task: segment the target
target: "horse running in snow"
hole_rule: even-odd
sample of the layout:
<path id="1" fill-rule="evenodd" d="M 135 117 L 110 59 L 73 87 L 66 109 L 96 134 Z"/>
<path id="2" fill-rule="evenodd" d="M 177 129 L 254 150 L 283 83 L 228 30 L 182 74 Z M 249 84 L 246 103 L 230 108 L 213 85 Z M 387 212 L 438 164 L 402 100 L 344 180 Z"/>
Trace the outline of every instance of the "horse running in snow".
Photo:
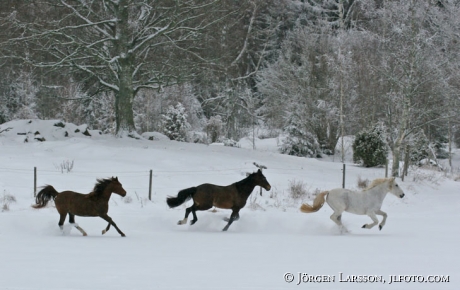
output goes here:
<path id="1" fill-rule="evenodd" d="M 404 197 L 404 192 L 395 181 L 395 178 L 382 178 L 380 179 L 375 179 L 367 188 L 362 191 L 353 191 L 348 189 L 338 188 L 322 192 L 313 200 L 313 205 L 303 204 L 300 208 L 301 212 L 308 213 L 317 212 L 323 205 L 325 200 L 334 211 L 334 212 L 330 217 L 342 230 L 346 230 L 341 221 L 341 216 L 344 211 L 360 215 L 367 215 L 372 219 L 373 223 L 369 224 L 364 224 L 362 228 L 370 229 L 379 223 L 376 215 L 380 215 L 384 217 L 379 225 L 379 229 L 382 229 L 386 222 L 387 214 L 380 209 L 384 199 L 389 192 L 400 198 Z"/>
<path id="2" fill-rule="evenodd" d="M 260 169 L 255 173 L 250 174 L 242 180 L 227 186 L 220 186 L 208 183 L 193 187 L 181 190 L 176 197 L 168 197 L 166 201 L 169 207 L 172 208 L 176 207 L 193 198 L 193 205 L 186 209 L 184 219 L 178 222 L 179 225 L 186 224 L 189 214 L 193 213 L 193 220 L 189 223 L 192 225 L 197 222 L 196 210 L 206 210 L 212 208 L 213 206 L 224 209 L 231 209 L 232 213 L 229 219 L 224 219 L 229 222 L 223 229 L 223 231 L 227 231 L 230 225 L 235 221 L 239 219 L 239 210 L 244 207 L 249 196 L 252 192 L 255 186 L 260 186 L 268 191 L 272 188 Z"/>
<path id="3" fill-rule="evenodd" d="M 112 193 L 113 192 L 123 197 L 127 194 L 116 176 L 111 178 L 103 179 L 98 179 L 93 191 L 88 194 L 83 194 L 71 191 L 58 192 L 53 186 L 47 185 L 40 190 L 36 197 L 36 204 L 32 206 L 37 209 L 45 207 L 50 200 L 53 199 L 57 210 L 60 215 L 59 223 L 58 224 L 61 230 L 63 230 L 63 226 L 67 213 L 69 216 L 69 223 L 79 230 L 85 237 L 87 234 L 79 225 L 75 223 L 75 215 L 80 216 L 98 216 L 107 221 L 108 223 L 107 227 L 102 232 L 103 235 L 109 230 L 111 225 L 113 225 L 121 236 L 125 238 L 125 235 L 117 226 L 110 216 L 107 215 L 108 209 L 108 202 Z"/>

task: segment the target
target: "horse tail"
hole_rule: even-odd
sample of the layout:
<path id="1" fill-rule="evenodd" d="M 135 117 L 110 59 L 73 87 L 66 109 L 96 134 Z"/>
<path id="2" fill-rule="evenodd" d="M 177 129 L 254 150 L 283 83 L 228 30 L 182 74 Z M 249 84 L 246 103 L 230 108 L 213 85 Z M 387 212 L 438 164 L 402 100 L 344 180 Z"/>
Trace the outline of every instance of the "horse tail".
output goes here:
<path id="1" fill-rule="evenodd" d="M 196 187 L 192 187 L 190 188 L 184 189 L 180 191 L 179 192 L 177 196 L 178 197 L 170 197 L 172 196 L 167 197 L 166 201 L 169 207 L 172 208 L 176 207 L 191 199 L 195 193 L 196 193 L 197 189 Z"/>
<path id="2" fill-rule="evenodd" d="M 321 209 L 325 202 L 325 196 L 330 192 L 328 191 L 324 191 L 319 194 L 316 197 L 313 202 L 313 205 L 306 204 L 302 204 L 300 208 L 301 212 L 305 213 L 309 213 L 316 212 L 320 209 Z"/>
<path id="3" fill-rule="evenodd" d="M 54 200 L 59 193 L 58 193 L 54 187 L 50 185 L 46 185 L 39 191 L 37 195 L 35 200 L 36 204 L 31 206 L 33 207 L 39 209 L 37 208 L 42 208 L 46 206 L 48 202 L 52 199 Z"/>

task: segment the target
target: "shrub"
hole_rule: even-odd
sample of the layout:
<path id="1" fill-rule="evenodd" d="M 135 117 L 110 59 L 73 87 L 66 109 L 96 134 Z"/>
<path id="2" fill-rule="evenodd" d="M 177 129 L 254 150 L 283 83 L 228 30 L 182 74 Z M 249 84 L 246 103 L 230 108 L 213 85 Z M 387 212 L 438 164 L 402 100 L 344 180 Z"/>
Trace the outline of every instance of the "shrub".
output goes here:
<path id="1" fill-rule="evenodd" d="M 16 202 L 16 198 L 12 195 L 11 194 L 7 194 L 5 190 L 2 197 L 0 198 L 0 202 L 2 210 L 3 211 L 8 211 L 9 209 L 9 205 L 12 203 Z"/>
<path id="2" fill-rule="evenodd" d="M 207 122 L 206 126 L 206 130 L 210 139 L 211 143 L 216 143 L 220 136 L 221 136 L 222 130 L 224 124 L 220 115 L 216 115 L 218 116 L 212 116 Z"/>
<path id="3" fill-rule="evenodd" d="M 170 105 L 167 111 L 162 117 L 163 129 L 163 133 L 167 136 L 172 140 L 180 141 L 185 142 L 186 140 L 186 131 L 190 128 L 190 124 L 187 121 L 187 115 L 185 109 L 181 103 L 179 103 L 174 107 Z"/>
<path id="4" fill-rule="evenodd" d="M 304 157 L 321 157 L 318 141 L 312 133 L 307 131 L 305 127 L 297 116 L 293 115 L 289 119 L 287 127 L 285 128 L 285 132 L 288 136 L 281 142 L 283 143 L 280 148 L 281 153 L 295 156 Z"/>
<path id="5" fill-rule="evenodd" d="M 383 131 L 379 125 L 369 130 L 364 130 L 357 134 L 353 143 L 353 158 L 354 162 L 358 163 L 362 163 L 363 167 L 372 167 L 385 164 L 388 151 L 386 143 L 384 137 Z"/>

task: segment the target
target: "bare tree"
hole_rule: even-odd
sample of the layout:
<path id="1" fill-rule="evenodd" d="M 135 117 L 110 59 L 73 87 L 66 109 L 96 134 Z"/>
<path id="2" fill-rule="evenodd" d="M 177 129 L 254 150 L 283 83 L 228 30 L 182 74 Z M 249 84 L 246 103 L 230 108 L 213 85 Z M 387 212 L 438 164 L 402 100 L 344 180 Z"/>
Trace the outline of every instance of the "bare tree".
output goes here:
<path id="1" fill-rule="evenodd" d="M 219 0 L 198 1 L 148 0 L 89 0 L 85 1 L 75 0 L 45 0 L 38 3 L 34 1 L 25 1 L 24 6 L 11 12 L 7 19 L 16 26 L 16 37 L 9 40 L 9 43 L 21 43 L 28 48 L 21 58 L 37 67 L 56 72 L 68 71 L 77 74 L 81 79 L 98 84 L 100 89 L 111 91 L 115 96 L 116 130 L 117 136 L 136 135 L 133 114 L 133 100 L 141 89 L 160 89 L 164 86 L 175 84 L 186 78 L 197 64 L 206 61 L 199 55 L 206 42 L 200 38 L 205 29 L 225 15 L 218 7 Z M 24 18 L 21 12 L 32 9 L 39 16 L 32 22 L 30 18 Z"/>
<path id="2" fill-rule="evenodd" d="M 435 19 L 439 16 L 439 7 L 429 1 L 387 1 L 380 12 L 380 25 L 378 33 L 380 60 L 374 67 L 375 72 L 381 76 L 384 84 L 381 93 L 381 99 L 385 105 L 385 121 L 390 131 L 388 138 L 392 151 L 393 158 L 392 175 L 399 176 L 399 162 L 406 142 L 413 134 L 421 129 L 427 128 L 438 120 L 448 118 L 445 114 L 447 106 L 445 91 L 442 85 L 447 77 L 446 64 L 450 61 L 440 51 L 439 43 L 442 37 Z"/>

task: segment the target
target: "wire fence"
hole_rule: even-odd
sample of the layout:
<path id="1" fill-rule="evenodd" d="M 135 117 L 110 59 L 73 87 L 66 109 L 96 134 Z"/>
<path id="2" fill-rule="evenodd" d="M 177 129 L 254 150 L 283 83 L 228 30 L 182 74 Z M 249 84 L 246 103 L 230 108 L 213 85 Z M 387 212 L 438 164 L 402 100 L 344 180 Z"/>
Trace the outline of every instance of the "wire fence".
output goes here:
<path id="1" fill-rule="evenodd" d="M 116 170 L 116 174 L 125 178 L 130 178 L 131 181 L 136 180 L 135 184 L 145 184 L 145 186 L 139 187 L 130 187 L 131 190 L 136 190 L 148 192 L 148 197 L 151 201 L 154 182 L 154 178 L 162 178 L 165 183 L 170 184 L 172 179 L 178 176 L 200 176 L 204 175 L 209 176 L 235 175 L 235 172 L 252 172 L 256 168 L 247 166 L 245 167 L 238 167 L 213 169 L 203 169 L 199 170 L 195 169 L 183 170 L 156 170 L 152 169 L 148 170 Z M 33 176 L 33 193 L 36 197 L 38 180 L 39 177 L 61 176 L 64 174 L 71 174 L 72 176 L 85 177 L 109 176 L 113 175 L 114 171 L 94 170 L 74 170 L 64 173 L 58 169 L 53 170 L 47 169 L 39 169 L 35 167 L 29 169 L 8 167 L 0 167 L 0 174 L 8 174 L 28 176 Z M 288 168 L 280 167 L 270 167 L 270 174 L 283 175 L 291 175 L 296 171 L 305 171 L 302 167 L 298 168 L 292 167 Z M 156 184 L 154 190 L 177 189 L 181 188 L 174 186 L 174 187 Z M 343 164 L 342 172 L 343 176 L 342 181 L 342 187 L 345 188 L 345 164 Z M 31 189 L 31 185 L 23 184 L 18 184 L 14 187 L 23 189 L 27 188 Z M 259 167 L 258 164 L 253 164 Z"/>

